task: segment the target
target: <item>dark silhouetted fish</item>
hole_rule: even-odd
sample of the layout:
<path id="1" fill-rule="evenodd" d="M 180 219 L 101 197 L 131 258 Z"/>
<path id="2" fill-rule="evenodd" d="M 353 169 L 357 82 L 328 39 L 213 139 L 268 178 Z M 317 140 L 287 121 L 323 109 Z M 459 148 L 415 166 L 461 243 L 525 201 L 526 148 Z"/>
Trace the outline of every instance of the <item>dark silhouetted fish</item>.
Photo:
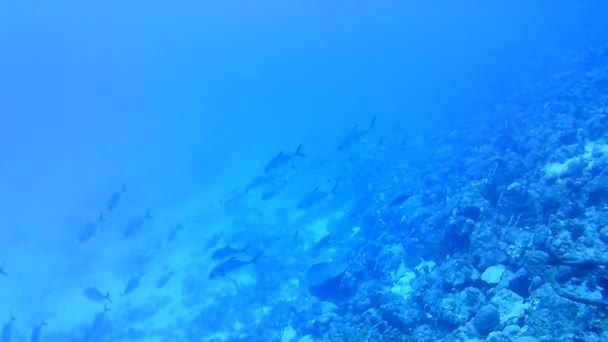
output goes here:
<path id="1" fill-rule="evenodd" d="M 338 181 L 336 183 L 330 192 L 324 191 L 317 187 L 310 193 L 301 199 L 296 205 L 296 209 L 300 210 L 304 210 L 309 208 L 321 201 L 327 197 L 331 194 L 336 194 L 336 190 L 338 185 Z"/>
<path id="2" fill-rule="evenodd" d="M 101 228 L 101 224 L 104 220 L 103 213 L 101 211 L 97 220 L 90 220 L 85 223 L 85 225 L 80 233 L 79 238 L 79 242 L 82 244 L 94 239 L 99 232 Z"/>
<path id="3" fill-rule="evenodd" d="M 356 200 L 351 209 L 351 213 L 350 216 L 352 217 L 356 217 L 366 212 L 369 207 L 373 204 L 373 200 L 372 193 L 370 192 L 363 197 L 357 200 Z"/>
<path id="4" fill-rule="evenodd" d="M 268 200 L 274 197 L 284 190 L 288 184 L 288 180 L 286 178 L 281 180 L 277 179 L 273 180 L 273 182 L 268 183 L 268 186 L 264 188 L 264 190 L 261 197 L 262 200 Z"/>
<path id="5" fill-rule="evenodd" d="M 134 291 L 139 285 L 141 279 L 143 275 L 143 273 L 139 273 L 131 276 L 128 281 L 123 292 L 124 295 L 127 295 Z"/>
<path id="6" fill-rule="evenodd" d="M 100 290 L 95 287 L 89 287 L 84 289 L 83 293 L 85 297 L 94 302 L 102 302 L 106 299 L 110 304 L 114 304 L 110 298 L 110 293 L 108 292 L 104 295 Z"/>
<path id="7" fill-rule="evenodd" d="M 151 219 L 152 217 L 149 212 L 146 212 L 145 216 L 140 218 L 134 219 L 126 228 L 123 233 L 124 238 L 125 237 L 129 237 L 131 236 L 141 229 L 147 220 Z"/>
<path id="8" fill-rule="evenodd" d="M 3 325 L 1 337 L 0 342 L 11 342 L 13 324 L 15 320 L 15 317 L 11 317 L 10 321 Z"/>
<path id="9" fill-rule="evenodd" d="M 167 237 L 167 241 L 170 243 L 174 241 L 177 236 L 178 233 L 183 229 L 183 225 L 180 223 L 179 223 L 171 229 Z"/>
<path id="10" fill-rule="evenodd" d="M 115 191 L 115 192 L 111 194 L 110 198 L 108 200 L 106 208 L 108 212 L 112 212 L 115 208 L 116 209 L 123 195 L 126 191 L 126 186 L 124 183 L 122 187 L 119 191 Z"/>
<path id="11" fill-rule="evenodd" d="M 232 245 L 228 245 L 226 246 L 216 250 L 212 253 L 212 259 L 223 259 L 236 254 L 242 253 L 246 253 L 249 247 L 249 245 L 248 245 L 242 249 L 235 249 L 230 246 Z"/>
<path id="12" fill-rule="evenodd" d="M 36 325 L 33 330 L 30 338 L 30 342 L 36 342 L 40 341 L 40 340 L 42 328 L 43 327 L 47 325 L 47 323 L 43 321 Z"/>
<path id="13" fill-rule="evenodd" d="M 168 283 L 174 274 L 174 271 L 172 270 L 167 270 L 157 279 L 156 284 L 156 288 L 159 289 L 163 287 L 168 284 Z"/>
<path id="14" fill-rule="evenodd" d="M 203 246 L 203 251 L 206 252 L 217 245 L 221 239 L 221 238 L 223 234 L 220 232 L 213 234 L 211 237 L 206 240 Z"/>
<path id="15" fill-rule="evenodd" d="M 408 199 L 412 196 L 408 193 L 405 193 L 398 196 L 391 201 L 388 207 L 390 208 L 401 205 L 402 204 Z"/>
<path id="16" fill-rule="evenodd" d="M 245 193 L 247 193 L 262 186 L 268 182 L 269 178 L 270 177 L 263 175 L 265 176 L 258 176 L 251 181 L 247 186 L 245 190 Z"/>
<path id="17" fill-rule="evenodd" d="M 330 234 L 328 234 L 326 235 L 317 241 L 313 247 L 313 249 L 317 251 L 327 248 L 330 244 Z"/>
<path id="18" fill-rule="evenodd" d="M 287 164 L 291 161 L 293 157 L 298 156 L 303 157 L 307 156 L 300 152 L 303 145 L 299 145 L 296 150 L 294 154 L 287 154 L 282 151 L 277 155 L 269 161 L 265 167 L 265 173 L 268 173 L 283 166 Z"/>
<path id="19" fill-rule="evenodd" d="M 376 119 L 375 114 L 372 119 L 371 123 L 368 129 L 361 129 L 357 124 L 349 134 L 344 137 L 338 147 L 340 151 L 347 149 L 357 142 L 361 140 L 369 131 L 374 128 Z"/>
<path id="20" fill-rule="evenodd" d="M 233 271 L 241 268 L 250 264 L 257 264 L 258 260 L 261 255 L 260 251 L 255 257 L 248 261 L 240 260 L 233 256 L 233 257 L 225 261 L 220 263 L 213 268 L 210 273 L 210 279 L 218 276 L 224 276 L 229 273 Z"/>
<path id="21" fill-rule="evenodd" d="M 78 339 L 79 342 L 90 342 L 102 340 L 100 336 L 103 332 L 104 327 L 106 322 L 105 317 L 106 313 L 111 310 L 104 304 L 104 308 L 103 311 L 97 312 L 94 317 L 93 321 L 91 325 L 86 332 L 82 337 L 82 339 Z"/>

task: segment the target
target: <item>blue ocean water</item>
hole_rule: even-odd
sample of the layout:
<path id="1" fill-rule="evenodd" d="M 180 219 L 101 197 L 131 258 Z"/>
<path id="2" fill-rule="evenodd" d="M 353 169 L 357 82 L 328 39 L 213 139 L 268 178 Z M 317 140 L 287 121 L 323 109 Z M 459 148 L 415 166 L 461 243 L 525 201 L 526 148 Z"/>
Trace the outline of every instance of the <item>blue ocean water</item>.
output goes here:
<path id="1" fill-rule="evenodd" d="M 608 341 L 608 215 L 608 161 L 608 5 L 601 2 L 429 2 L 405 1 L 213 2 L 25 1 L 0 3 L 0 342 L 21 341 L 348 341 Z"/>

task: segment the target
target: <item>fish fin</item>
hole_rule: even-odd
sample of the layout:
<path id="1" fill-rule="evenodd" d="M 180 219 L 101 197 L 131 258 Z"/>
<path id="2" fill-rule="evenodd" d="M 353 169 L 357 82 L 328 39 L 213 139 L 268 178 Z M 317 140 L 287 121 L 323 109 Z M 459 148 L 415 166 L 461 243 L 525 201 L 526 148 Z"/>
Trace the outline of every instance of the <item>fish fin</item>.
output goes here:
<path id="1" fill-rule="evenodd" d="M 262 251 L 261 251 L 249 262 L 257 265 L 259 265 L 258 261 L 262 253 Z"/>
<path id="2" fill-rule="evenodd" d="M 112 303 L 113 305 L 113 301 L 110 299 L 110 292 L 107 292 L 106 296 L 105 297 L 111 305 Z"/>
<path id="3" fill-rule="evenodd" d="M 281 156 L 285 153 L 284 152 L 282 149 L 277 155 L 277 157 Z"/>
<path id="4" fill-rule="evenodd" d="M 369 129 L 373 129 L 375 126 L 376 119 L 376 115 L 374 115 L 370 124 Z"/>
<path id="5" fill-rule="evenodd" d="M 361 125 L 357 124 L 353 127 L 353 131 L 354 129 L 356 131 L 359 127 Z"/>
<path id="6" fill-rule="evenodd" d="M 306 157 L 306 155 L 301 152 L 302 147 L 301 143 L 300 146 L 299 144 L 296 150 L 295 155 L 302 157 Z"/>
<path id="7" fill-rule="evenodd" d="M 241 251 L 241 252 L 246 253 L 250 246 L 249 243 L 248 245 L 244 247 Z"/>

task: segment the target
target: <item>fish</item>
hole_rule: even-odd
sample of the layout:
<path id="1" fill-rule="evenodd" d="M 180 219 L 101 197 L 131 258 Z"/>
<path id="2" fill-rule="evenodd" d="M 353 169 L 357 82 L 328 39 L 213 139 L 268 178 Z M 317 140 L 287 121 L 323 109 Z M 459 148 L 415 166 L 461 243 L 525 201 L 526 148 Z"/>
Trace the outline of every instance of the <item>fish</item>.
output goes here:
<path id="1" fill-rule="evenodd" d="M 3 325 L 2 330 L 1 339 L 0 337 L 0 342 L 11 342 L 13 324 L 16 320 L 14 316 L 12 317 L 11 317 L 10 321 Z"/>
<path id="2" fill-rule="evenodd" d="M 174 241 L 177 236 L 178 233 L 183 229 L 183 225 L 180 223 L 179 223 L 171 229 L 167 237 L 167 241 L 170 243 Z"/>
<path id="3" fill-rule="evenodd" d="M 115 208 L 116 209 L 123 195 L 126 191 L 126 186 L 127 185 L 123 184 L 121 189 L 112 193 L 108 200 L 106 208 L 108 212 L 112 212 Z"/>
<path id="4" fill-rule="evenodd" d="M 404 193 L 396 197 L 392 200 L 388 206 L 390 208 L 401 205 L 402 204 L 408 199 L 412 196 L 408 193 Z"/>
<path id="5" fill-rule="evenodd" d="M 143 273 L 137 273 L 139 274 L 132 275 L 129 279 L 127 283 L 123 292 L 124 295 L 127 295 L 134 291 L 139 285 L 141 279 L 143 275 Z"/>
<path id="6" fill-rule="evenodd" d="M 223 234 L 221 232 L 217 232 L 209 238 L 206 241 L 203 247 L 203 251 L 206 252 L 217 245 L 221 239 Z"/>
<path id="7" fill-rule="evenodd" d="M 262 186 L 267 183 L 269 178 L 267 176 L 263 175 L 262 176 L 258 176 L 253 179 L 247 186 L 245 189 L 245 194 L 249 193 L 249 192 Z"/>
<path id="8" fill-rule="evenodd" d="M 131 236 L 141 229 L 141 228 L 145 223 L 148 220 L 152 218 L 151 214 L 147 211 L 144 217 L 142 217 L 135 219 L 129 223 L 129 224 L 124 231 L 123 234 L 124 237 L 129 237 Z"/>
<path id="9" fill-rule="evenodd" d="M 96 334 L 101 332 L 104 326 L 106 313 L 111 310 L 104 303 L 104 307 L 103 311 L 97 312 L 94 317 L 93 321 L 91 325 L 87 330 L 89 330 L 82 337 L 82 341 L 95 341 L 100 339 Z"/>
<path id="10" fill-rule="evenodd" d="M 367 210 L 373 203 L 372 192 L 368 193 L 363 197 L 357 200 L 356 200 L 351 209 L 350 217 L 352 218 L 361 215 L 367 211 Z"/>
<path id="11" fill-rule="evenodd" d="M 35 326 L 33 330 L 30 338 L 30 342 L 36 342 L 40 341 L 41 331 L 42 331 L 42 327 L 46 326 L 48 324 L 44 321 L 42 321 L 37 325 Z"/>
<path id="12" fill-rule="evenodd" d="M 361 129 L 357 123 L 350 133 L 343 138 L 338 147 L 338 150 L 341 151 L 347 149 L 363 138 L 370 130 L 374 128 L 376 120 L 375 114 L 372 119 L 371 123 L 368 129 Z"/>
<path id="13" fill-rule="evenodd" d="M 324 191 L 317 187 L 310 193 L 304 197 L 297 203 L 296 208 L 298 210 L 304 210 L 309 208 L 327 197 L 331 194 L 336 194 L 336 190 L 338 185 L 337 181 L 334 186 L 329 193 Z"/>
<path id="14" fill-rule="evenodd" d="M 314 244 L 313 248 L 316 252 L 317 251 L 324 249 L 330 245 L 330 234 L 326 234 L 325 236 L 320 239 Z"/>
<path id="15" fill-rule="evenodd" d="M 79 243 L 83 244 L 94 239 L 101 230 L 101 224 L 104 220 L 103 212 L 100 212 L 97 220 L 90 220 L 85 223 L 85 225 L 81 231 L 79 237 Z"/>
<path id="16" fill-rule="evenodd" d="M 174 274 L 174 271 L 172 270 L 168 270 L 159 277 L 156 282 L 156 288 L 159 289 L 165 286 L 170 280 Z"/>
<path id="17" fill-rule="evenodd" d="M 0 275 L 4 276 L 8 276 L 8 275 L 2 266 L 1 268 L 0 266 Z"/>
<path id="18" fill-rule="evenodd" d="M 251 259 L 246 261 L 238 259 L 234 256 L 231 258 L 216 265 L 210 272 L 209 278 L 214 278 L 218 276 L 222 276 L 222 277 L 231 272 L 241 268 L 250 264 L 258 264 L 258 260 L 262 252 L 259 252 L 256 256 Z"/>
<path id="19" fill-rule="evenodd" d="M 275 180 L 276 181 L 271 183 L 270 182 L 269 187 L 265 188 L 261 196 L 261 199 L 265 201 L 270 199 L 274 197 L 279 194 L 279 193 L 285 189 L 288 183 L 288 181 L 286 178 L 281 181 Z"/>
<path id="20" fill-rule="evenodd" d="M 223 259 L 236 254 L 242 253 L 246 253 L 249 247 L 249 245 L 246 246 L 242 249 L 236 249 L 231 247 L 231 245 L 227 245 L 227 246 L 220 248 L 216 250 L 212 253 L 212 259 Z"/>
<path id="21" fill-rule="evenodd" d="M 106 299 L 110 304 L 114 304 L 110 298 L 110 293 L 108 292 L 104 295 L 100 290 L 95 287 L 89 287 L 84 289 L 83 294 L 85 297 L 94 302 L 102 302 Z"/>
<path id="22" fill-rule="evenodd" d="M 265 167 L 265 173 L 268 173 L 285 165 L 289 163 L 294 156 L 306 157 L 306 155 L 301 152 L 302 145 L 298 145 L 298 146 L 294 154 L 288 154 L 283 152 L 285 151 L 280 151 L 278 155 L 277 155 L 268 162 Z"/>

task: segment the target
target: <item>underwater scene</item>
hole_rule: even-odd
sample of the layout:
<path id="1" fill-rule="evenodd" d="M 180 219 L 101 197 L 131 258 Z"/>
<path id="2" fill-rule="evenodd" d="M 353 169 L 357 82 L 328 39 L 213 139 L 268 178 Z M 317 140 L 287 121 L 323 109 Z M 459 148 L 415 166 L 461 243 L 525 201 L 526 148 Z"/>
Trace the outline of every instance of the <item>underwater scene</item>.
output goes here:
<path id="1" fill-rule="evenodd" d="M 600 1 L 479 2 L 357 1 L 51 1 L 25 0 L 0 3 L 0 342 L 311 342 L 476 341 L 483 342 L 608 341 L 608 3 Z"/>

